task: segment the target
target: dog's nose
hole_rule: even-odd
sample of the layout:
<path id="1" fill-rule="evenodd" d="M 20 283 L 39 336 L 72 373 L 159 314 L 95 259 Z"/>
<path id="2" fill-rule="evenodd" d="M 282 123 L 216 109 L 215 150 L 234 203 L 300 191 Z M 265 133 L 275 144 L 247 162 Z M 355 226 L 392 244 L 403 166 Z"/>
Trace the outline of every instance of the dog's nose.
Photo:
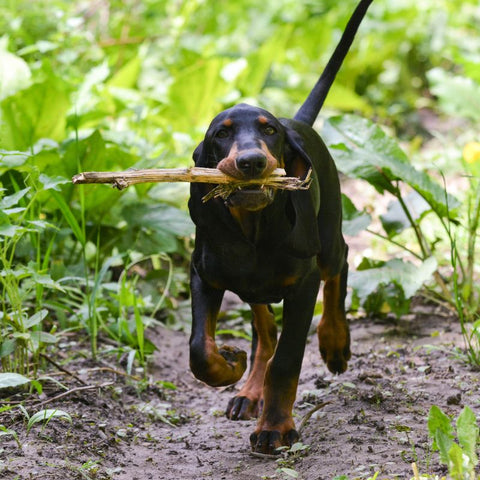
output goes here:
<path id="1" fill-rule="evenodd" d="M 237 157 L 236 162 L 237 168 L 245 175 L 249 177 L 254 178 L 260 176 L 265 169 L 267 164 L 267 157 L 260 152 L 256 151 L 248 152 L 249 151 L 242 153 Z"/>

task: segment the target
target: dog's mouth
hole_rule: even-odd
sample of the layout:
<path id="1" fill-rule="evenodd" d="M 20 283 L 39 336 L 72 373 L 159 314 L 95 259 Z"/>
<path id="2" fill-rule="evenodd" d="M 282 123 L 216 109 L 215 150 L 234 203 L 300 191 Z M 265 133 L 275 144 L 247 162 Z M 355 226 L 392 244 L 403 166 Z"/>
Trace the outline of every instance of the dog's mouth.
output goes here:
<path id="1" fill-rule="evenodd" d="M 263 209 L 273 201 L 275 192 L 272 188 L 262 185 L 251 185 L 253 186 L 243 187 L 234 191 L 225 199 L 225 206 L 241 208 L 251 211 L 257 211 Z"/>

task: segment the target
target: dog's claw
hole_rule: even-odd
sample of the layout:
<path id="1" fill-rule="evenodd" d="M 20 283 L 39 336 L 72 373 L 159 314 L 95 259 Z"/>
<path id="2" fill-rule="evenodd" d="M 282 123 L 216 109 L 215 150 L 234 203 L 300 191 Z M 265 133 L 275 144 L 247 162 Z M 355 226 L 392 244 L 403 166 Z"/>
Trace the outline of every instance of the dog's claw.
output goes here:
<path id="1" fill-rule="evenodd" d="M 295 429 L 291 429 L 283 435 L 278 431 L 262 431 L 259 433 L 253 433 L 250 437 L 250 441 L 253 452 L 268 455 L 278 455 L 281 453 L 280 448 L 285 446 L 290 447 L 300 439 L 299 434 Z"/>
<path id="2" fill-rule="evenodd" d="M 226 415 L 228 419 L 235 420 L 249 420 L 258 416 L 259 410 L 259 402 L 252 400 L 247 397 L 243 396 L 236 396 L 230 400 L 226 410 Z"/>
<path id="3" fill-rule="evenodd" d="M 328 352 L 324 349 L 321 348 L 320 351 L 322 358 L 327 366 L 329 371 L 335 374 L 340 374 L 346 371 L 348 366 L 347 363 L 351 356 L 349 349 L 342 352 Z"/>
<path id="4" fill-rule="evenodd" d="M 246 352 L 234 346 L 225 345 L 218 348 L 218 353 L 225 359 L 227 363 L 233 365 L 239 363 L 243 366 L 244 364 L 246 369 L 247 360 L 247 356 Z"/>

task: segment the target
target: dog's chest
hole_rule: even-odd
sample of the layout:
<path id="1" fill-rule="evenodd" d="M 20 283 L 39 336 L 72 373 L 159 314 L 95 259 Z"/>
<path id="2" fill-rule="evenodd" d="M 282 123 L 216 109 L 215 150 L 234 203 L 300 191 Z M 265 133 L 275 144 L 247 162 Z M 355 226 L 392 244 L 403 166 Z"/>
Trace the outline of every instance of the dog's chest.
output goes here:
<path id="1" fill-rule="evenodd" d="M 193 256 L 197 270 L 204 280 L 218 288 L 232 291 L 240 296 L 244 300 L 251 303 L 267 303 L 280 301 L 296 283 L 312 269 L 316 267 L 315 258 L 307 259 L 299 259 L 286 254 L 279 246 L 267 245 L 257 246 L 241 241 L 217 245 L 212 249 L 206 245 Z"/>

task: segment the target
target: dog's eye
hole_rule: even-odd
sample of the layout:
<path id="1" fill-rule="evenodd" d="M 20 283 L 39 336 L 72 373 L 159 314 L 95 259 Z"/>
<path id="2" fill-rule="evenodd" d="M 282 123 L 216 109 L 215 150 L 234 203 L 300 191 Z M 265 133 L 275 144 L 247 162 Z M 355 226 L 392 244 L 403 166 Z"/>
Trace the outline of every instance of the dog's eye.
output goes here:
<path id="1" fill-rule="evenodd" d="M 214 135 L 218 138 L 227 138 L 229 135 L 229 131 L 226 129 L 221 129 Z"/>
<path id="2" fill-rule="evenodd" d="M 272 126 L 267 126 L 266 128 L 265 126 L 264 132 L 265 134 L 270 136 L 275 134 L 278 131 Z"/>

